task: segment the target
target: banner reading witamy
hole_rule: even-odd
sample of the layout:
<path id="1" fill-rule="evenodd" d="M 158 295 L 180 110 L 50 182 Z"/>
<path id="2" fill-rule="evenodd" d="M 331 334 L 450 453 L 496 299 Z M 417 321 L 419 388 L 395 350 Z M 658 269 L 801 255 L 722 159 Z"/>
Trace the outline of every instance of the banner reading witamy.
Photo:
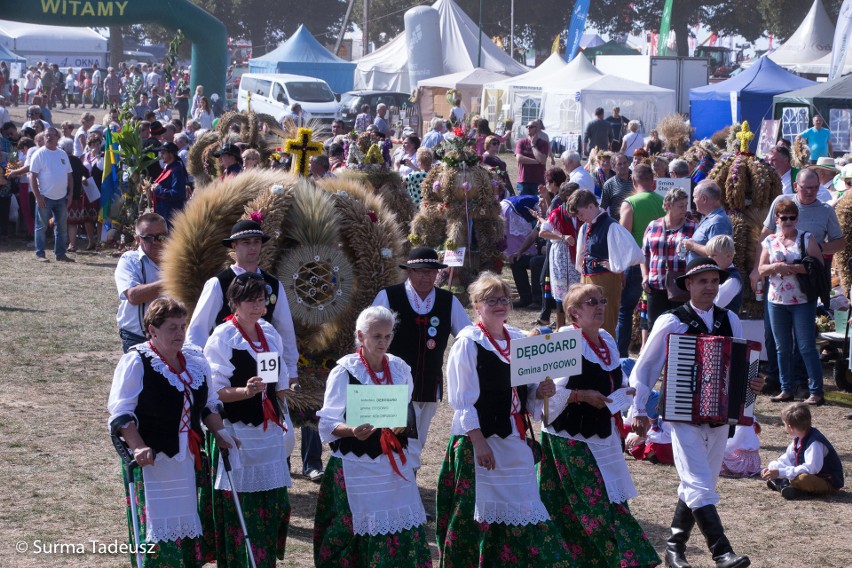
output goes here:
<path id="1" fill-rule="evenodd" d="M 517 339 L 513 339 L 511 343 L 511 386 L 516 386 L 541 382 L 548 378 L 572 376 L 580 373 L 582 358 L 582 339 L 581 332 L 575 329 L 555 333 L 538 335 Z"/>

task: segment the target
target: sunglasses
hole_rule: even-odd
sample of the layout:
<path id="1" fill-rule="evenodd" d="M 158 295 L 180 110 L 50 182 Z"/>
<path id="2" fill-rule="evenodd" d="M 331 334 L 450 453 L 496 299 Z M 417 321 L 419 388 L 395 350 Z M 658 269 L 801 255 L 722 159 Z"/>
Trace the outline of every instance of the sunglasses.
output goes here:
<path id="1" fill-rule="evenodd" d="M 590 298 L 586 300 L 583 303 L 590 306 L 595 307 L 599 305 L 606 305 L 608 302 L 607 298 L 603 298 L 599 299 L 595 298 Z"/>
<path id="2" fill-rule="evenodd" d="M 493 141 L 488 145 L 498 146 L 499 144 L 499 142 L 497 141 Z"/>
<path id="3" fill-rule="evenodd" d="M 779 216 L 779 220 L 783 222 L 791 221 L 795 221 L 797 220 L 797 216 Z"/>
<path id="4" fill-rule="evenodd" d="M 161 242 L 159 243 L 165 242 L 168 238 L 168 233 L 162 233 L 155 235 L 136 235 L 141 239 L 146 242 L 150 243 L 157 242 Z"/>
<path id="5" fill-rule="evenodd" d="M 505 297 L 492 297 L 484 299 L 483 302 L 487 305 L 491 307 L 495 307 L 499 305 L 505 306 L 509 304 L 511 298 Z"/>

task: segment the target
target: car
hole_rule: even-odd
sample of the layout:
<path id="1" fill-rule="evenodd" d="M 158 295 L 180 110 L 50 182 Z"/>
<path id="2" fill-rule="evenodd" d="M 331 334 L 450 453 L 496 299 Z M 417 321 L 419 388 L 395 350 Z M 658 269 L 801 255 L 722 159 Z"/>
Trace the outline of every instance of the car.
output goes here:
<path id="1" fill-rule="evenodd" d="M 371 115 L 375 116 L 377 104 L 383 103 L 390 107 L 395 107 L 406 110 L 409 117 L 413 114 L 414 105 L 410 100 L 409 93 L 372 90 L 355 90 L 341 94 L 339 115 L 347 130 L 352 130 L 357 116 L 360 112 L 360 108 L 365 104 L 369 105 Z"/>

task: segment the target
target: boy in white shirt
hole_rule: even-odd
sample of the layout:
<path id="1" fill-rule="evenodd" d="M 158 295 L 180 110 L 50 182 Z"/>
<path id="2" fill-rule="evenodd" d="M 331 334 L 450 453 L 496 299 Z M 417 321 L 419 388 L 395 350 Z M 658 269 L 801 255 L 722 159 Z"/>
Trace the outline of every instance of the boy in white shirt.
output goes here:
<path id="1" fill-rule="evenodd" d="M 831 444 L 819 430 L 811 426 L 811 414 L 807 404 L 796 402 L 782 409 L 781 417 L 788 434 L 794 438 L 783 455 L 771 462 L 761 473 L 762 478 L 766 480 L 769 488 L 780 492 L 783 497 L 788 500 L 799 499 L 812 495 L 834 495 L 844 484 L 842 464 L 837 453 Z"/>

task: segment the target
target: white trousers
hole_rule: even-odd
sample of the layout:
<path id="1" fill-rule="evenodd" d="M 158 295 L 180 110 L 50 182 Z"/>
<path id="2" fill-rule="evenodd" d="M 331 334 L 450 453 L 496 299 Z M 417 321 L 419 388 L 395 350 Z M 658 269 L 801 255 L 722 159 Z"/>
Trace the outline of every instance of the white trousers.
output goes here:
<path id="1" fill-rule="evenodd" d="M 410 438 L 408 441 L 408 456 L 411 462 L 412 469 L 416 472 L 421 466 L 420 456 L 425 445 L 430 425 L 436 413 L 438 406 L 438 402 L 424 402 L 412 401 L 416 420 L 418 435 L 417 439 Z"/>
<path id="2" fill-rule="evenodd" d="M 715 427 L 676 422 L 672 422 L 672 438 L 674 461 L 680 480 L 678 488 L 678 496 L 692 510 L 708 505 L 715 505 L 720 501 L 716 488 L 727 440 L 729 428 L 727 426 Z"/>

